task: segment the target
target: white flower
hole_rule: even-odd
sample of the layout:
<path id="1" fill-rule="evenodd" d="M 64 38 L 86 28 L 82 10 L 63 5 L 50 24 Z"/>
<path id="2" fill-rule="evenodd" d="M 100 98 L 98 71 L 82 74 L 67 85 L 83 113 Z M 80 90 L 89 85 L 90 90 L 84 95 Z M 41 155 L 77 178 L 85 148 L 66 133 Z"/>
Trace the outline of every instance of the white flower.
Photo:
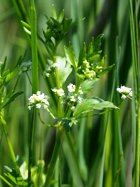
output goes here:
<path id="1" fill-rule="evenodd" d="M 122 87 L 116 89 L 121 95 L 122 93 L 122 97 L 120 98 L 125 99 L 128 97 L 128 98 L 132 98 L 133 94 L 132 89 L 128 87 L 124 86 L 120 86 Z"/>
<path id="2" fill-rule="evenodd" d="M 78 94 L 81 95 L 83 94 L 83 91 L 81 90 L 81 86 L 78 91 Z"/>
<path id="3" fill-rule="evenodd" d="M 78 96 L 78 103 L 81 103 L 83 100 L 84 99 L 80 96 Z"/>
<path id="4" fill-rule="evenodd" d="M 76 89 L 76 86 L 70 83 L 67 87 L 69 92 L 68 94 L 68 98 L 70 102 L 70 104 L 73 103 L 73 104 L 77 103 L 81 103 L 82 99 L 81 95 L 83 95 L 83 92 L 80 86 L 77 93 L 75 93 Z"/>
<path id="5" fill-rule="evenodd" d="M 76 101 L 76 97 L 73 95 L 69 97 L 70 101 L 71 102 L 75 103 Z"/>
<path id="6" fill-rule="evenodd" d="M 27 163 L 24 161 L 20 167 L 19 169 L 22 177 L 25 181 L 28 177 L 28 174 Z"/>
<path id="7" fill-rule="evenodd" d="M 37 91 L 37 93 L 32 95 L 29 99 L 28 97 L 29 104 L 28 102 L 28 109 L 31 110 L 34 105 L 37 109 L 38 109 L 42 108 L 47 109 L 49 105 L 48 98 L 48 96 L 43 93 L 40 92 L 42 91 Z"/>
<path id="8" fill-rule="evenodd" d="M 72 125 L 77 125 L 78 121 L 76 119 L 72 118 L 70 123 L 69 124 L 70 127 L 74 126 Z"/>
<path id="9" fill-rule="evenodd" d="M 55 88 L 51 90 L 53 91 L 53 92 L 57 94 L 57 95 L 61 97 L 65 95 L 64 91 L 61 87 L 60 89 Z"/>
<path id="10" fill-rule="evenodd" d="M 70 92 L 75 92 L 75 90 L 76 86 L 74 84 L 70 83 L 67 87 L 69 92 L 72 93 Z"/>

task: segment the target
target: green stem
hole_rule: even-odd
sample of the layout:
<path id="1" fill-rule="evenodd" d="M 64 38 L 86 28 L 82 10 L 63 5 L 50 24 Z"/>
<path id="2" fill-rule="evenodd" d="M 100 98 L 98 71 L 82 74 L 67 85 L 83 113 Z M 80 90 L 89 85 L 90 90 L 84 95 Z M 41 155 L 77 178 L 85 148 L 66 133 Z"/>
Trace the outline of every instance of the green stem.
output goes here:
<path id="1" fill-rule="evenodd" d="M 12 145 L 8 134 L 6 120 L 5 122 L 4 115 L 4 111 L 1 111 L 0 121 L 1 121 L 3 127 L 4 133 L 8 146 L 11 156 L 12 160 L 16 167 L 17 169 L 16 158 Z"/>
<path id="2" fill-rule="evenodd" d="M 139 182 L 140 178 L 139 180 L 140 169 L 140 165 L 139 167 L 140 161 L 140 118 L 139 116 L 138 118 L 138 122 L 136 128 L 136 149 L 135 164 L 135 186 L 138 187 L 139 187 L 139 186 L 140 180 Z M 139 108 L 138 115 L 140 116 L 140 110 Z"/>
<path id="3" fill-rule="evenodd" d="M 130 0 L 130 22 L 131 40 L 132 56 L 133 74 L 133 85 L 135 96 L 135 98 L 133 95 L 133 108 L 135 113 L 137 117 L 133 116 L 134 141 L 135 149 L 136 153 L 135 151 L 135 187 L 139 187 L 140 183 L 140 177 L 139 179 L 140 173 L 140 166 L 139 168 L 140 160 L 140 109 L 139 92 L 139 72 L 138 55 L 138 39 L 137 32 L 138 34 L 138 29 L 136 23 L 137 25 L 137 16 L 133 11 L 133 2 L 134 1 Z M 135 7 L 137 7 L 136 1 L 135 3 Z M 134 11 L 136 12 L 136 8 Z M 136 137 L 135 135 L 136 132 Z"/>
<path id="4" fill-rule="evenodd" d="M 33 154 L 34 156 L 33 152 L 34 154 L 33 146 L 34 148 L 33 143 L 34 138 L 33 140 L 34 131 L 34 127 L 35 115 L 36 110 L 35 112 L 35 108 L 34 107 L 33 111 L 30 112 L 33 112 L 28 114 L 31 116 L 31 121 L 29 126 L 28 143 L 29 152 L 28 155 L 29 153 L 28 158 L 28 186 L 30 186 L 31 178 L 31 169 L 33 162 Z"/>
<path id="5" fill-rule="evenodd" d="M 56 141 L 52 157 L 48 168 L 47 175 L 45 183 L 45 185 L 43 186 L 50 187 L 50 183 L 51 183 L 52 176 L 54 172 L 55 167 L 59 152 L 60 146 L 60 133 L 58 130 L 57 134 Z"/>
<path id="6" fill-rule="evenodd" d="M 4 177 L 0 175 L 0 179 L 4 181 L 8 186 L 13 187 L 13 185 L 8 182 Z"/>
<path id="7" fill-rule="evenodd" d="M 29 3 L 30 1 L 30 10 L 31 26 L 31 41 L 32 57 L 32 92 L 35 93 L 38 89 L 38 60 L 37 45 L 37 21 L 36 12 L 34 0 L 30 0 Z"/>
<path id="8" fill-rule="evenodd" d="M 18 15 L 20 19 L 21 22 L 21 20 L 29 22 L 29 20 L 26 13 L 26 9 L 25 8 L 22 0 L 17 0 L 19 1 L 15 0 L 12 0 L 13 4 Z"/>
<path id="9" fill-rule="evenodd" d="M 83 187 L 83 183 L 80 170 L 79 165 L 78 159 L 74 149 L 73 142 L 71 140 L 70 133 L 69 135 L 66 131 L 64 134 L 64 140 L 66 141 L 63 141 L 63 147 L 65 155 L 67 159 L 68 160 L 70 160 L 70 162 L 68 161 L 69 166 L 72 176 L 74 185 L 75 186 Z"/>

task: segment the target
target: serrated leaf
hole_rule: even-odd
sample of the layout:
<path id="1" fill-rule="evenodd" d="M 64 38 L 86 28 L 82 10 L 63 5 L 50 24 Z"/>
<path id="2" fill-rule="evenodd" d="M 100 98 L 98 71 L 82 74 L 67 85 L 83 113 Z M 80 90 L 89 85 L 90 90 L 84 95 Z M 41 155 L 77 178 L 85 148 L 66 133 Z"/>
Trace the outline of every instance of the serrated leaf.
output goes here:
<path id="1" fill-rule="evenodd" d="M 94 110 L 102 110 L 108 108 L 112 108 L 117 109 L 119 108 L 115 106 L 112 102 L 101 100 L 95 98 L 93 99 L 86 99 L 82 101 L 84 102 L 82 102 L 76 106 L 73 116 L 74 114 L 74 118 L 75 116 L 76 118 L 82 116 L 80 115 L 86 114 Z"/>
<path id="2" fill-rule="evenodd" d="M 103 35 L 100 35 L 94 38 L 92 38 L 92 42 L 91 40 L 88 51 L 88 55 L 89 57 L 96 54 L 101 54 L 102 50 L 101 52 L 101 41 L 103 37 Z"/>
<path id="3" fill-rule="evenodd" d="M 92 90 L 94 86 L 94 84 L 99 80 L 97 79 L 93 80 L 87 80 L 83 81 L 81 85 L 81 90 L 82 88 L 83 93 L 86 93 Z"/>
<path id="4" fill-rule="evenodd" d="M 100 76 L 105 74 L 112 70 L 115 65 L 114 64 L 112 65 L 107 67 L 101 70 L 103 71 L 100 72 Z"/>

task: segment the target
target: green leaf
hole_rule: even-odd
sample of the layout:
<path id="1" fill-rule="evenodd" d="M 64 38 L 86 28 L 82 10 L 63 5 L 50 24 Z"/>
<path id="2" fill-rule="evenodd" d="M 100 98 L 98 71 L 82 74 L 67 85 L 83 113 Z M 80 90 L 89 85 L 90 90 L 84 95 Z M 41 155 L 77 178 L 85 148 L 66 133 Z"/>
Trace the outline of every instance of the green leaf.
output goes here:
<path id="1" fill-rule="evenodd" d="M 56 59 L 56 66 L 58 70 L 58 73 L 59 81 L 61 85 L 62 86 L 65 82 L 70 74 L 72 70 L 72 68 L 70 64 L 66 61 L 66 58 L 63 58 L 59 56 L 57 56 Z"/>
<path id="2" fill-rule="evenodd" d="M 67 61 L 75 68 L 77 67 L 77 62 L 76 57 L 73 50 L 71 46 L 67 47 L 65 45 L 65 48 L 64 48 Z"/>
<path id="3" fill-rule="evenodd" d="M 82 65 L 84 59 L 85 61 L 86 57 L 86 44 L 84 42 L 82 49 L 80 51 L 78 61 L 78 67 Z"/>
<path id="4" fill-rule="evenodd" d="M 59 15 L 58 17 L 58 21 L 61 23 L 64 19 L 64 10 L 62 10 Z"/>
<path id="5" fill-rule="evenodd" d="M 117 109 L 119 108 L 115 106 L 112 102 L 101 100 L 97 98 L 93 98 L 95 99 L 86 99 L 82 101 L 84 102 L 82 102 L 76 106 L 73 116 L 77 118 L 84 114 L 86 114 L 94 110 L 102 110 L 108 108 L 112 108 Z"/>
<path id="6" fill-rule="evenodd" d="M 54 5 L 53 3 L 52 8 L 52 17 L 55 19 L 57 19 L 57 15 L 55 6 Z"/>
<path id="7" fill-rule="evenodd" d="M 0 108 L 0 110 L 9 104 L 13 101 L 14 101 L 16 97 L 17 97 L 23 93 L 23 91 L 19 91 L 19 92 L 9 94 L 1 105 Z"/>
<path id="8" fill-rule="evenodd" d="M 115 64 L 111 65 L 107 67 L 102 69 L 102 70 L 99 74 L 100 76 L 103 75 L 107 73 L 113 69 L 115 65 L 113 65 Z"/>
<path id="9" fill-rule="evenodd" d="M 13 168 L 7 167 L 9 166 L 4 166 L 5 171 L 4 174 L 6 177 L 8 179 L 13 183 L 17 185 L 23 186 L 27 186 L 27 181 L 24 181 L 20 175 L 20 173 L 19 173 Z"/>
<path id="10" fill-rule="evenodd" d="M 8 186 L 13 187 L 13 186 L 6 178 L 1 175 L 0 174 L 0 179 L 4 181 Z"/>
<path id="11" fill-rule="evenodd" d="M 93 80 L 87 80 L 83 81 L 81 85 L 81 90 L 82 88 L 83 93 L 85 93 L 85 94 L 92 90 L 95 84 L 98 80 L 99 79 L 95 79 Z"/>
<path id="12" fill-rule="evenodd" d="M 6 84 L 7 83 L 14 77 L 18 74 L 19 70 L 19 68 L 15 68 L 12 72 L 7 73 L 5 80 Z"/>
<path id="13" fill-rule="evenodd" d="M 92 39 L 89 46 L 88 51 L 88 57 L 89 57 L 96 54 L 101 54 L 102 50 L 101 49 L 101 43 L 103 36 L 104 35 L 100 35 L 94 38 L 92 38 Z"/>

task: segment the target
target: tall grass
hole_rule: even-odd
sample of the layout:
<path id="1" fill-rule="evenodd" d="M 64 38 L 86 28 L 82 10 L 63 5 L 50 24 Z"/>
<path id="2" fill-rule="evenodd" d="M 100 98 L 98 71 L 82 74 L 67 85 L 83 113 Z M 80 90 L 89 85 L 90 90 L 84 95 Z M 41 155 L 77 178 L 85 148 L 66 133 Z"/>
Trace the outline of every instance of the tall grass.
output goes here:
<path id="1" fill-rule="evenodd" d="M 0 160 L 0 186 L 33 186 L 37 187 L 41 186 L 52 187 L 113 187 L 123 186 L 132 187 L 130 186 L 139 187 L 140 183 L 140 113 L 139 88 L 140 84 L 139 69 L 139 10 L 140 0 L 114 1 L 106 0 L 94 1 L 90 0 L 84 1 L 60 1 L 56 2 L 49 0 L 44 2 L 31 0 L 29 1 L 5 0 L 0 2 L 0 10 L 2 13 L 0 20 L 0 48 L 3 53 L 0 58 L 0 61 L 6 63 L 6 65 L 0 64 Z M 101 46 L 101 50 L 105 56 L 105 67 L 111 66 L 110 70 L 97 81 L 91 83 L 83 81 L 80 77 L 81 70 L 77 68 L 82 64 L 85 55 L 85 46 L 88 46 L 92 37 L 100 34 L 104 34 Z M 97 99 L 95 96 L 114 103 L 119 109 L 104 109 L 100 111 L 96 110 L 92 110 L 88 114 L 80 116 L 80 112 L 72 112 L 72 106 L 67 105 L 67 98 L 58 97 L 52 88 L 62 89 L 67 93 L 67 86 L 70 82 L 76 85 L 76 95 L 80 89 L 80 85 L 83 85 L 83 90 L 89 90 L 85 99 Z M 39 110 L 35 108 L 28 110 L 28 98 L 40 90 L 48 95 L 50 104 L 47 111 Z M 51 62 L 56 63 L 59 55 L 66 56 L 71 65 L 72 69 L 70 76 L 64 80 L 65 72 L 69 73 L 71 68 L 65 66 L 60 77 L 59 69 L 56 65 L 49 76 L 45 76 L 50 70 L 48 68 Z M 124 101 L 116 90 L 121 84 L 132 88 L 133 92 L 132 101 L 127 97 Z M 45 33 L 50 23 L 46 21 L 52 16 L 57 21 L 56 25 L 56 30 L 52 27 L 49 34 Z M 27 164 L 25 170 L 27 177 L 25 180 L 20 172 L 21 167 L 24 162 Z M 63 18 L 63 14 L 72 19 L 72 24 L 66 18 L 65 27 L 59 24 Z M 78 124 L 71 127 L 69 125 L 74 118 L 78 119 Z M 88 104 L 84 109 L 85 112 L 89 106 Z M 67 36 L 63 33 L 69 30 Z M 60 10 L 64 7 L 64 12 Z M 57 33 L 52 34 L 52 30 Z M 87 53 L 90 51 L 88 47 Z M 83 110 L 82 106 L 79 110 Z M 97 42 L 95 48 L 98 46 Z M 78 57 L 80 51 L 80 57 Z"/>

